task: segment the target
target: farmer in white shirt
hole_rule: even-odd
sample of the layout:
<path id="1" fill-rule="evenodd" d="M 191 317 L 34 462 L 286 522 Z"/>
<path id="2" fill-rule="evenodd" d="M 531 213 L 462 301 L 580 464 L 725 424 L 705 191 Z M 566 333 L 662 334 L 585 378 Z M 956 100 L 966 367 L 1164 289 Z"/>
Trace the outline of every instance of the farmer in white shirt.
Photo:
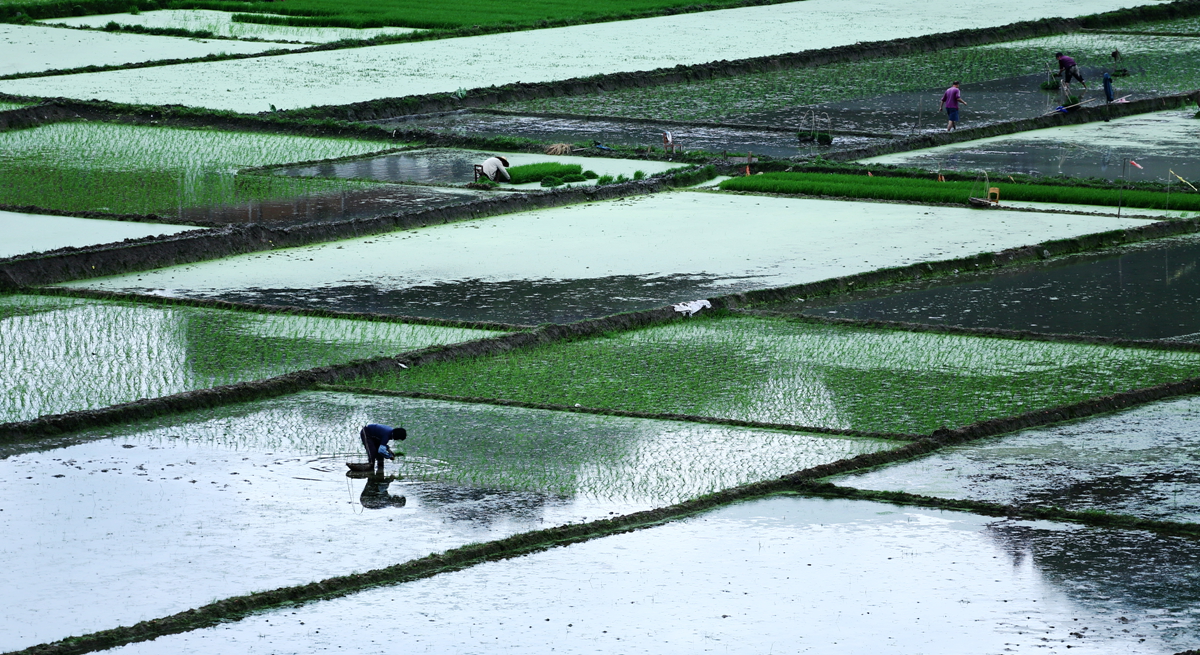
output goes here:
<path id="1" fill-rule="evenodd" d="M 511 178 L 506 169 L 511 164 L 503 157 L 497 156 L 487 159 L 482 165 L 484 174 L 487 175 L 488 179 L 494 181 L 510 181 Z"/>

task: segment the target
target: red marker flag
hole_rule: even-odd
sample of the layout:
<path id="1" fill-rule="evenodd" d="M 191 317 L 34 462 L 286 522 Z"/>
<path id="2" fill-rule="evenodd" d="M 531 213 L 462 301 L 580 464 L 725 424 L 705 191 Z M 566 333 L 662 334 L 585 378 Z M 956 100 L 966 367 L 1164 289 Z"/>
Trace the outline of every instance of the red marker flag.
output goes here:
<path id="1" fill-rule="evenodd" d="M 1130 159 L 1129 163 L 1133 166 L 1139 169 L 1143 169 L 1143 167 L 1135 161 Z"/>
<path id="2" fill-rule="evenodd" d="M 869 177 L 873 177 L 873 173 L 870 171 L 868 171 L 868 175 Z"/>

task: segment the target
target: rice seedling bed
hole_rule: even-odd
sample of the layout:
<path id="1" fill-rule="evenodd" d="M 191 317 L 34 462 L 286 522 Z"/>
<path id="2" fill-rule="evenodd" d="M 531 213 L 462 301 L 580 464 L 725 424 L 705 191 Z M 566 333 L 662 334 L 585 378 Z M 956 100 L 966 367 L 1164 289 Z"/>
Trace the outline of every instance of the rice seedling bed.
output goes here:
<path id="1" fill-rule="evenodd" d="M 357 386 L 590 407 L 683 414 L 877 432 L 928 434 L 941 427 L 955 428 L 986 420 L 1017 415 L 1116 393 L 1194 377 L 1200 374 L 1200 354 L 841 327 L 764 318 L 718 316 L 579 341 L 554 343 L 535 349 L 426 366 L 351 382 Z"/>
<path id="2" fill-rule="evenodd" d="M 256 43 L 225 40 L 193 39 L 149 35 L 119 34 L 97 31 L 72 30 L 41 25 L 19 25 L 0 22 L 0 75 L 5 75 L 77 68 L 86 66 L 117 65 L 164 59 L 196 58 L 217 54 L 255 53 L 278 49 L 290 49 L 298 46 L 275 43 Z"/>
<path id="3" fill-rule="evenodd" d="M 797 194 L 969 205 L 970 197 L 983 198 L 991 188 L 998 188 L 1001 199 L 1068 204 L 1105 206 L 1114 214 L 1119 206 L 1143 207 L 1162 210 L 1200 211 L 1200 194 L 1184 187 L 1184 191 L 1171 194 L 1159 191 L 1020 183 L 1012 183 L 1003 179 L 992 182 L 940 181 L 934 178 L 888 177 L 869 177 L 865 175 L 785 172 L 770 172 L 728 179 L 720 184 L 721 190 L 785 194 Z"/>
<path id="4" fill-rule="evenodd" d="M 235 13 L 202 9 L 164 9 L 133 14 L 112 14 L 68 17 L 49 19 L 41 22 L 49 24 L 102 29 L 112 21 L 124 27 L 133 26 L 162 29 L 181 29 L 196 33 L 208 32 L 216 36 L 242 40 L 256 40 L 282 42 L 325 43 L 348 39 L 368 39 L 382 35 L 404 34 L 416 31 L 411 28 L 397 27 L 359 29 L 347 27 L 306 27 L 234 21 Z"/>
<path id="5" fill-rule="evenodd" d="M 689 653 L 733 643 L 739 650 L 766 652 L 784 642 L 796 649 L 827 653 L 872 652 L 886 644 L 903 652 L 958 653 L 966 642 L 983 651 L 1031 652 L 1049 647 L 1063 652 L 1169 654 L 1195 645 L 1197 588 L 1187 581 L 1200 553 L 1191 541 L 1045 522 L 1001 521 L 963 513 L 918 509 L 873 502 L 775 497 L 721 508 L 684 521 L 559 548 L 328 601 L 270 611 L 232 623 L 129 645 L 121 651 L 139 654 L 288 649 L 300 640 L 310 648 L 335 648 L 348 642 L 367 644 L 361 625 L 389 625 L 399 615 L 418 617 L 367 647 L 468 653 L 509 649 L 538 653 L 625 652 Z"/>
<path id="6" fill-rule="evenodd" d="M 1200 36 L 1200 17 L 1190 17 L 1178 19 L 1148 22 L 1110 28 L 1106 28 L 1105 31 L 1120 33 L 1127 32 L 1190 35 Z"/>
<path id="7" fill-rule="evenodd" d="M 680 192 L 555 208 L 257 254 L 73 283 L 69 286 L 268 304 L 301 305 L 345 310 L 517 323 L 566 322 L 745 290 L 805 283 L 887 267 L 970 255 L 1033 243 L 1140 225 L 1141 221 L 1012 212 L 990 213 L 950 207 L 930 207 Z"/>
<path id="8" fill-rule="evenodd" d="M 1200 253 L 1200 239 L 1180 237 L 1092 254 L 1070 256 L 1047 263 L 991 273 L 883 288 L 857 296 L 759 306 L 763 309 L 845 318 L 868 319 L 1088 335 L 1133 339 L 1167 339 L 1200 342 L 1200 276 L 1195 263 Z"/>
<path id="9" fill-rule="evenodd" d="M 1192 191 L 1169 171 L 1190 181 L 1200 177 L 1200 166 L 1197 162 L 1200 122 L 1194 118 L 1194 109 L 1159 112 L 1085 124 L 1051 128 L 866 159 L 864 163 L 888 164 L 932 170 L 989 171 L 995 177 L 1009 172 L 1039 176 L 1059 176 L 1168 183 Z M 1142 168 L 1121 163 L 1130 159 L 1136 161 Z"/>
<path id="10" fill-rule="evenodd" d="M 11 295 L 0 297 L 0 360 L 7 363 L 0 371 L 0 422 L 28 420 L 39 416 L 107 406 L 135 400 L 271 377 L 285 373 L 372 357 L 387 356 L 432 345 L 465 341 L 496 335 L 491 331 L 408 324 L 280 315 L 265 315 L 179 306 L 163 306 L 59 297 Z"/>
<path id="11" fill-rule="evenodd" d="M 761 155 L 783 158 L 799 154 L 795 135 L 788 133 L 704 126 L 658 125 L 643 121 L 609 120 L 464 112 L 409 119 L 384 120 L 377 123 L 391 129 L 421 129 L 444 133 L 474 136 L 518 136 L 544 142 L 561 142 L 572 143 L 579 147 L 589 146 L 596 141 L 608 146 L 623 146 L 631 148 L 662 147 L 662 131 L 669 130 L 685 147 L 685 151 L 701 150 L 716 153 L 727 151 L 733 153 L 751 152 Z M 860 138 L 847 138 L 844 142 L 862 146 L 870 142 Z"/>
<path id="12" fill-rule="evenodd" d="M 43 97 L 58 96 L 160 105 L 179 104 L 249 112 L 343 104 L 386 98 L 457 91 L 520 82 L 531 83 L 788 53 L 878 40 L 883 33 L 892 39 L 943 32 L 949 29 L 981 28 L 1010 24 L 1014 15 L 1029 20 L 1053 16 L 1086 14 L 1141 4 L 1140 0 L 1068 0 L 1050 5 L 1032 0 L 988 0 L 965 6 L 915 8 L 898 0 L 874 0 L 857 4 L 849 11 L 841 0 L 809 0 L 799 2 L 606 23 L 281 56 L 176 65 L 76 75 L 61 79 L 8 80 L 0 83 L 0 92 Z M 520 66 L 495 65 L 496 53 L 520 53 Z"/>
<path id="13" fill-rule="evenodd" d="M 115 242 L 130 238 L 138 238 L 155 235 L 175 234 L 197 228 L 192 226 L 155 223 L 141 223 L 45 215 L 39 215 L 0 211 L 0 234 L 6 235 L 0 243 L 0 259 L 68 247 L 81 247 Z"/>
<path id="14" fill-rule="evenodd" d="M 1169 521 L 1200 522 L 1200 500 L 1194 464 L 1200 418 L 1200 399 L 1188 397 L 1153 404 L 1110 415 L 954 446 L 921 459 L 831 479 L 837 484 L 871 490 L 904 491 L 927 496 L 979 500 L 1019 506 L 1053 506 L 1075 511 L 1107 512 Z"/>
<path id="15" fill-rule="evenodd" d="M 502 155 L 515 167 L 543 164 L 577 167 L 579 171 L 591 170 L 600 175 L 623 175 L 630 179 L 639 169 L 650 176 L 678 166 L 670 162 L 579 156 L 556 156 L 541 154 L 493 152 L 440 148 L 411 150 L 357 159 L 311 165 L 285 166 L 272 170 L 277 175 L 304 178 L 350 179 L 368 181 L 448 184 L 465 184 L 474 181 L 474 166 L 493 156 Z M 532 184 L 531 188 L 539 188 L 540 177 L 534 176 L 527 180 L 514 180 L 513 184 Z"/>
<path id="16" fill-rule="evenodd" d="M 56 449 L 36 444 L 9 447 L 0 461 L 0 495 L 12 499 L 36 495 L 43 503 L 3 505 L 0 520 L 7 534 L 21 534 L 1 547 L 7 561 L 23 563 L 0 575 L 7 588 L 23 600 L 0 611 L 0 644 L 5 651 L 180 611 L 219 598 L 390 565 L 469 543 L 493 540 L 521 532 L 659 506 L 708 492 L 895 445 L 880 441 L 348 394 L 305 393 L 271 400 L 192 413 L 68 436 Z M 366 461 L 357 434 L 363 424 L 376 421 L 405 425 L 411 437 L 394 448 L 407 454 L 388 464 L 383 478 L 347 479 L 345 461 Z M 70 568 L 36 554 L 52 541 L 55 552 L 73 562 Z M 174 582 L 166 588 L 154 582 L 168 572 Z"/>
<path id="17" fill-rule="evenodd" d="M 340 157 L 381 151 L 393 145 L 385 142 L 101 123 L 69 122 L 0 133 L 0 205 L 35 206 L 64 211 L 101 211 L 120 214 L 151 214 L 181 216 L 190 209 L 232 206 L 367 189 L 371 185 L 350 181 L 302 180 L 260 175 L 238 175 L 239 168 Z"/>
<path id="18" fill-rule="evenodd" d="M 1116 48 L 1125 55 L 1119 66 L 1130 69 L 1130 76 L 1114 80 L 1116 89 L 1125 94 L 1159 94 L 1185 92 L 1200 86 L 1200 44 L 1190 39 L 1075 34 L 963 48 L 950 48 L 916 55 L 842 63 L 645 88 L 611 90 L 600 94 L 566 96 L 497 104 L 496 109 L 523 112 L 551 112 L 684 121 L 711 121 L 811 128 L 811 111 L 817 111 L 822 126 L 827 112 L 834 128 L 898 132 L 914 129 L 918 123 L 925 129 L 945 128 L 944 112 L 938 115 L 939 97 L 952 80 L 964 81 L 964 126 L 1040 115 L 1060 104 L 1056 94 L 1039 91 L 1038 83 L 1046 78 L 1047 63 L 1056 69 L 1053 52 L 1070 52 L 1079 62 L 1093 91 L 1084 97 L 1104 97 L 1098 90 L 1101 71 L 1115 69 L 1110 54 Z"/>

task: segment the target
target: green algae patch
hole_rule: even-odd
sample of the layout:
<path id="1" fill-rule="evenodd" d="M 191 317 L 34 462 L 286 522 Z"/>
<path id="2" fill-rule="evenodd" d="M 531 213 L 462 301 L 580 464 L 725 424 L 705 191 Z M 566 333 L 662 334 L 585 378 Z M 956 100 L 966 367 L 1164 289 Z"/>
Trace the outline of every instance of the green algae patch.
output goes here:
<path id="1" fill-rule="evenodd" d="M 807 324 L 767 318 L 726 317 L 705 319 L 413 369 L 353 383 L 369 387 L 586 407 L 669 413 L 883 433 L 924 433 L 1071 404 L 1098 397 L 1190 378 L 1200 374 L 1200 354 Z"/>

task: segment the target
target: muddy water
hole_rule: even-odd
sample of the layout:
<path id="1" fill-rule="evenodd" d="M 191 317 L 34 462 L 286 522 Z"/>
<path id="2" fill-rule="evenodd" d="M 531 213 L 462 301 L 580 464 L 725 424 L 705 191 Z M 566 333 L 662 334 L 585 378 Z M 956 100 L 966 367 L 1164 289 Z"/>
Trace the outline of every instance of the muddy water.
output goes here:
<path id="1" fill-rule="evenodd" d="M 1057 506 L 1073 510 L 1098 510 L 1164 520 L 1200 522 L 1200 477 L 1196 470 L 1200 440 L 1200 399 L 1187 397 L 1088 420 L 1035 430 L 951 448 L 920 460 L 886 467 L 869 473 L 835 478 L 837 484 L 867 489 L 901 490 L 924 495 L 983 500 L 1008 504 Z"/>
<path id="2" fill-rule="evenodd" d="M 180 220 L 224 224 L 268 223 L 275 225 L 297 225 L 306 223 L 340 221 L 408 212 L 460 204 L 481 197 L 476 192 L 460 189 L 441 189 L 404 185 L 382 185 L 364 189 L 355 189 L 329 194 L 274 201 L 255 201 L 239 205 L 190 208 L 183 209 L 179 216 Z"/>
<path id="3" fill-rule="evenodd" d="M 1188 180 L 1200 178 L 1200 120 L 1194 119 L 1195 109 L 1183 111 L 1169 111 L 1078 125 L 1052 128 L 867 159 L 865 163 L 880 163 L 923 168 L 974 171 L 982 169 L 994 173 L 1019 173 L 1044 176 L 1093 177 L 1112 180 L 1151 181 L 1179 183 L 1170 170 Z M 1131 159 L 1143 168 L 1122 163 Z"/>
<path id="4" fill-rule="evenodd" d="M 778 307 L 813 315 L 874 319 L 1094 335 L 1138 339 L 1176 339 L 1200 342 L 1200 271 L 1196 270 L 1200 251 L 1200 238 L 1166 240 L 1119 251 L 1065 258 L 1046 265 L 1026 267 L 997 274 L 887 289 L 888 295 L 818 307 L 804 307 L 804 303 L 791 303 Z"/>
<path id="5" fill-rule="evenodd" d="M 591 143 L 596 141 L 609 146 L 618 145 L 632 147 L 662 147 L 663 131 L 669 131 L 685 150 L 703 150 L 711 152 L 751 153 L 784 158 L 807 152 L 807 146 L 802 149 L 794 133 L 788 132 L 699 126 L 657 125 L 651 123 L 618 120 L 594 120 L 583 118 L 553 118 L 466 112 L 402 121 L 379 121 L 385 127 L 405 129 L 417 128 L 468 135 L 517 136 L 548 142 Z"/>
<path id="6" fill-rule="evenodd" d="M 864 502 L 774 498 L 735 505 L 677 523 L 601 539 L 319 603 L 261 614 L 233 624 L 164 637 L 118 649 L 123 653 L 294 652 L 297 642 L 314 651 L 355 645 L 359 652 L 437 652 L 484 653 L 510 649 L 525 653 L 637 652 L 642 653 L 751 652 L 873 653 L 962 653 L 964 643 L 975 653 L 1092 653 L 1169 654 L 1195 646 L 1200 637 L 1199 593 L 1191 571 L 1200 561 L 1200 548 L 1192 542 L 1140 533 L 1082 529 L 1059 524 L 1018 522 Z M 390 630 L 367 634 L 363 625 L 387 626 Z"/>
<path id="7" fill-rule="evenodd" d="M 23 602 L 0 607 L 0 650 L 5 651 L 176 612 L 220 598 L 390 565 L 458 546 L 537 529 L 643 509 L 691 495 L 764 478 L 888 446 L 881 442 L 482 406 L 308 392 L 297 396 L 157 420 L 114 430 L 73 435 L 50 450 L 9 449 L 0 465 L 0 562 L 0 585 Z M 365 460 L 356 436 L 360 425 L 375 421 L 407 426 L 409 438 L 392 446 L 406 454 L 386 466 L 385 477 L 350 479 L 343 462 Z"/>

